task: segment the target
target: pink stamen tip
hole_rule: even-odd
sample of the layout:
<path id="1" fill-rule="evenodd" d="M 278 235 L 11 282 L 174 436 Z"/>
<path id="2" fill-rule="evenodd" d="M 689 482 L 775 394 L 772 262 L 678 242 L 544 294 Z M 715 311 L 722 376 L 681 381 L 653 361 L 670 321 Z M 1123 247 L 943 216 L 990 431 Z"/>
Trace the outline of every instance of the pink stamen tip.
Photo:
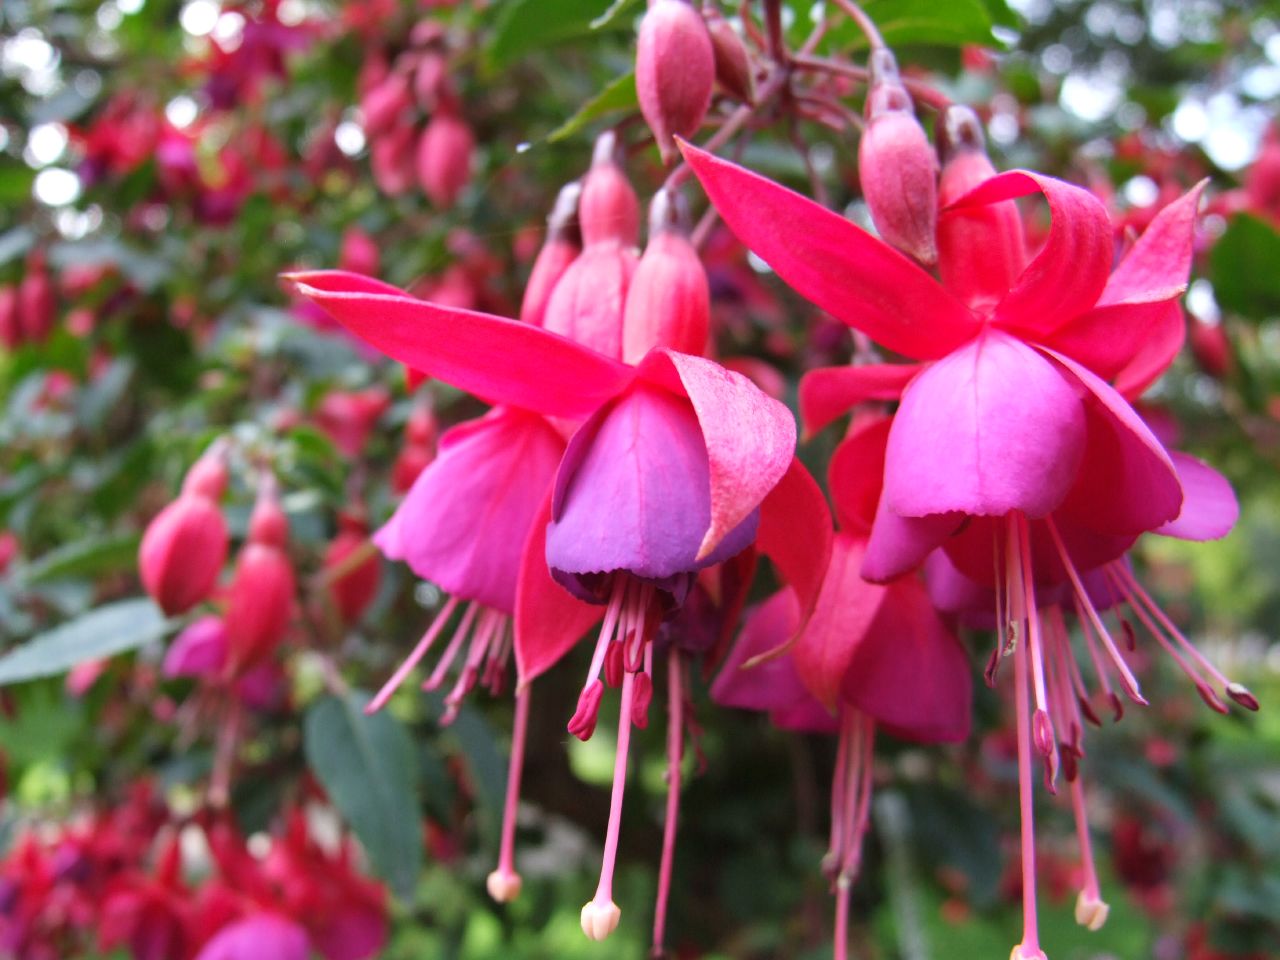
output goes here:
<path id="1" fill-rule="evenodd" d="M 1120 617 L 1120 622 L 1126 645 L 1129 651 L 1136 651 L 1137 647 L 1137 643 L 1135 630 L 1131 622 L 1125 617 Z"/>
<path id="2" fill-rule="evenodd" d="M 1242 706 L 1251 711 L 1257 712 L 1260 708 L 1259 701 L 1249 690 L 1239 683 L 1233 682 L 1227 685 L 1225 689 L 1228 696 L 1237 703 Z"/>
<path id="3" fill-rule="evenodd" d="M 1202 683 L 1197 683 L 1195 686 L 1198 694 L 1208 707 L 1216 712 L 1224 715 L 1230 712 L 1227 706 L 1210 687 Z"/>
<path id="4" fill-rule="evenodd" d="M 1118 722 L 1124 717 L 1124 709 L 1123 702 L 1115 692 L 1110 692 L 1108 696 L 1112 706 L 1113 714 L 1113 722 Z"/>
<path id="5" fill-rule="evenodd" d="M 597 678 L 586 686 L 581 692 L 575 712 L 567 725 L 568 732 L 584 742 L 590 739 L 595 731 L 604 690 L 604 683 Z"/>
<path id="6" fill-rule="evenodd" d="M 622 684 L 624 669 L 624 645 L 620 643 L 611 643 L 605 655 L 603 675 L 606 684 L 611 688 L 617 689 Z"/>
<path id="7" fill-rule="evenodd" d="M 634 675 L 634 690 L 631 717 L 631 721 L 638 729 L 646 729 L 648 724 L 648 712 L 653 693 L 653 684 L 651 676 L 647 673 L 639 672 Z"/>
<path id="8" fill-rule="evenodd" d="M 1002 651 L 998 646 L 991 654 L 984 670 L 984 678 L 988 687 L 993 688 L 995 687 L 997 680 L 999 664 L 1002 657 Z"/>
<path id="9" fill-rule="evenodd" d="M 1032 725 L 1034 740 L 1037 751 L 1043 756 L 1047 758 L 1053 753 L 1054 745 L 1054 736 L 1052 724 L 1049 716 L 1046 710 L 1038 709 L 1034 712 Z"/>
<path id="10" fill-rule="evenodd" d="M 1102 723 L 1096 712 L 1094 710 L 1088 698 L 1080 695 L 1078 702 L 1081 712 L 1087 721 L 1096 727 L 1101 727 Z"/>

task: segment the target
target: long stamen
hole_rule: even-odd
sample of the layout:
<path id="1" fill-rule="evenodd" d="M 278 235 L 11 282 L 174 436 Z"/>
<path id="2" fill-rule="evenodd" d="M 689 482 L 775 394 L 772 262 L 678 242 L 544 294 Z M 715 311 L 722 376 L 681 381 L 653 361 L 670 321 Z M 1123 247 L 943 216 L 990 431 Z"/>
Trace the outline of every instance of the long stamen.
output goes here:
<path id="1" fill-rule="evenodd" d="M 1090 696 L 1071 646 L 1071 639 L 1060 606 L 1054 605 L 1049 610 L 1049 615 L 1061 639 L 1062 658 L 1067 670 L 1071 686 L 1075 694 L 1078 709 L 1091 724 L 1099 726 L 1100 722 L 1090 703 Z"/>
<path id="2" fill-rule="evenodd" d="M 1118 722 L 1123 716 L 1123 703 L 1111 686 L 1105 661 L 1100 654 L 1094 636 L 1094 630 L 1088 618 L 1082 614 L 1077 601 L 1076 608 L 1077 619 L 1080 624 L 1086 647 L 1101 689 L 1113 708 L 1113 721 Z"/>
<path id="3" fill-rule="evenodd" d="M 588 672 L 588 677 L 584 689 L 590 687 L 600 674 L 614 634 L 624 609 L 624 604 L 630 581 L 630 577 L 616 576 L 612 587 L 609 601 Z"/>
<path id="4" fill-rule="evenodd" d="M 1092 931 L 1097 931 L 1105 924 L 1110 908 L 1100 897 L 1100 888 L 1094 858 L 1085 804 L 1083 778 L 1078 777 L 1071 782 L 1072 804 L 1081 856 L 1081 866 L 1084 876 L 1084 882 L 1078 895 L 1075 911 L 1076 922 Z"/>
<path id="5" fill-rule="evenodd" d="M 840 867 L 843 848 L 843 813 L 847 788 L 849 753 L 843 731 L 844 726 L 842 721 L 842 731 L 837 750 L 836 763 L 832 781 L 830 812 L 831 824 L 829 848 L 823 859 L 822 870 L 833 883 Z"/>
<path id="6" fill-rule="evenodd" d="M 410 654 L 365 708 L 365 713 L 371 715 L 381 709 L 430 649 L 451 617 L 459 602 L 457 598 L 451 597 L 440 610 L 418 643 Z"/>
<path id="7" fill-rule="evenodd" d="M 580 917 L 583 932 L 592 940 L 603 941 L 617 928 L 621 910 L 612 899 L 612 885 L 618 845 L 631 729 L 632 702 L 634 691 L 634 674 L 626 672 L 622 684 L 618 734 L 610 808 L 600 880 L 594 898 L 583 906 Z"/>
<path id="8" fill-rule="evenodd" d="M 684 737 L 684 702 L 683 663 L 678 648 L 673 646 L 668 655 L 667 797 L 662 850 L 656 899 L 652 946 L 654 955 L 661 955 L 664 949 L 666 916 L 673 868 L 678 821 Z"/>
<path id="9" fill-rule="evenodd" d="M 492 898 L 499 902 L 508 902 L 515 899 L 520 893 L 522 881 L 515 869 L 514 859 L 515 839 L 522 772 L 523 768 L 531 692 L 531 683 L 526 683 L 517 690 L 510 759 L 509 764 L 498 865 L 487 877 L 487 888 Z"/>
<path id="10" fill-rule="evenodd" d="M 423 684 L 422 689 L 428 691 L 433 691 L 439 688 L 459 651 L 466 641 L 480 609 L 480 605 L 473 601 L 468 606 L 458 627 L 435 668 Z"/>
<path id="11" fill-rule="evenodd" d="M 1123 689 L 1130 698 L 1144 707 L 1149 704 L 1142 695 L 1136 679 L 1115 645 L 1114 641 L 1089 598 L 1080 578 L 1051 517 L 1046 517 L 1045 522 L 1060 558 L 1075 591 L 1078 608 L 1082 609 L 1091 622 L 1107 651 L 1109 657 L 1119 673 Z"/>
<path id="12" fill-rule="evenodd" d="M 454 686 L 445 697 L 445 703 L 449 709 L 446 713 L 449 721 L 455 718 L 457 709 L 465 696 L 475 685 L 479 676 L 479 669 L 488 652 L 494 638 L 499 636 L 505 618 L 498 611 L 486 610 L 481 617 L 473 635 L 469 651 Z"/>
<path id="13" fill-rule="evenodd" d="M 1015 518 L 1018 534 L 1022 587 L 1025 593 L 1023 607 L 1026 619 L 1027 637 L 1036 707 L 1032 722 L 1034 745 L 1046 762 L 1045 777 L 1046 787 L 1055 794 L 1058 759 L 1053 723 L 1048 707 L 1043 656 L 1043 641 L 1038 610 L 1034 595 L 1034 585 L 1031 567 L 1031 555 L 1028 525 L 1024 517 L 1018 514 Z"/>
<path id="14" fill-rule="evenodd" d="M 845 708 L 842 712 L 838 749 L 843 782 L 840 791 L 840 806 L 832 811 L 839 821 L 840 845 L 837 849 L 838 869 L 834 882 L 834 893 L 836 898 L 834 960 L 848 960 L 848 930 L 850 893 L 854 878 L 846 869 L 849 850 L 854 840 L 858 815 L 862 760 L 861 754 L 862 740 L 858 735 L 857 720 L 859 715 L 856 710 Z"/>

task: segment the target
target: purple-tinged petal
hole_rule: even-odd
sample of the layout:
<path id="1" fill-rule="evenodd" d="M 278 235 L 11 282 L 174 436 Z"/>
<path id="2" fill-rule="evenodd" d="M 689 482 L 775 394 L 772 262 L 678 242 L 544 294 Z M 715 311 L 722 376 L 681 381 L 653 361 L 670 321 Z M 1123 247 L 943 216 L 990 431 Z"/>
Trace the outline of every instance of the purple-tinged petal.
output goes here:
<path id="1" fill-rule="evenodd" d="M 1195 225 L 1200 198 L 1208 180 L 1199 183 L 1180 198 L 1164 207 L 1151 222 L 1140 238 L 1123 258 L 1111 275 L 1099 300 L 1099 305 L 1160 302 L 1179 297 L 1185 291 L 1194 253 Z"/>
<path id="2" fill-rule="evenodd" d="M 1164 448 L 1125 399 L 1100 378 L 1070 358 L 1047 349 L 1043 352 L 1063 365 L 1088 391 L 1085 407 L 1088 421 L 1088 437 L 1081 468 L 1062 504 L 1063 511 L 1085 525 L 1101 533 L 1126 535 L 1153 529 L 1176 518 L 1181 510 L 1182 492 L 1175 469 Z"/>
<path id="3" fill-rule="evenodd" d="M 304 929 L 285 917 L 271 913 L 256 913 L 222 928 L 200 951 L 195 960 L 255 960 L 266 957 L 276 960 L 307 960 L 309 953 L 308 937 Z"/>
<path id="4" fill-rule="evenodd" d="M 162 665 L 162 675 L 166 677 L 212 677 L 221 673 L 227 661 L 228 645 L 225 625 L 221 617 L 209 615 L 198 618 L 179 633 L 166 652 Z"/>
<path id="5" fill-rule="evenodd" d="M 652 352 L 639 366 L 639 376 L 671 387 L 670 370 L 678 379 L 679 387 L 691 404 L 704 440 L 709 469 L 711 515 L 698 552 L 698 560 L 711 556 L 722 540 L 753 512 L 789 469 L 796 446 L 796 423 L 786 406 L 763 393 L 745 376 L 725 369 L 714 361 L 669 350 Z"/>
<path id="6" fill-rule="evenodd" d="M 982 516 L 1001 516 L 1016 510 L 1035 518 L 1045 516 L 1061 502 L 1076 475 L 1086 443 L 1085 415 L 1078 391 L 1059 368 L 1024 343 L 994 329 L 923 371 L 907 388 L 890 433 L 886 455 L 884 500 L 889 511 L 908 518 L 953 512 Z"/>
<path id="7" fill-rule="evenodd" d="M 1092 308 L 1105 288 L 1114 258 L 1111 224 L 1105 207 L 1089 190 L 1037 173 L 1017 169 L 991 178 L 955 202 L 947 209 L 963 209 L 970 206 L 995 203 L 1041 191 L 1048 202 L 1052 220 L 1048 240 L 995 309 L 995 319 L 1001 326 L 1041 334 L 1049 332 L 1071 318 Z"/>
<path id="8" fill-rule="evenodd" d="M 933 550 L 939 547 L 965 523 L 966 517 L 960 513 L 938 514 L 918 518 L 899 516 L 886 508 L 886 497 L 882 494 L 861 570 L 862 576 L 872 582 L 883 583 L 893 580 L 917 568 Z"/>
<path id="9" fill-rule="evenodd" d="M 345 273 L 323 271 L 285 275 L 298 292 L 326 309 L 349 330 L 395 360 L 494 403 L 504 403 L 555 416 L 583 417 L 625 388 L 634 376 L 631 368 L 561 336 L 517 321 L 478 312 L 442 306 L 401 294 L 370 292 Z"/>
<path id="10" fill-rule="evenodd" d="M 445 592 L 510 614 L 514 612 L 521 550 L 533 519 L 551 488 L 564 448 L 564 441 L 543 417 L 511 408 L 499 408 L 484 417 L 446 432 L 437 457 L 420 475 L 392 517 L 374 536 L 374 541 L 389 559 L 406 561 L 416 575 L 439 585 Z"/>
<path id="11" fill-rule="evenodd" d="M 897 364 L 871 364 L 860 366 L 848 366 L 821 368 L 806 373 L 801 380 L 799 390 L 799 405 L 806 435 L 813 435 L 858 404 L 870 401 L 890 401 L 897 400 L 911 380 L 921 369 L 919 365 Z"/>
<path id="12" fill-rule="evenodd" d="M 548 494 L 535 518 L 523 547 L 516 597 L 516 609 L 514 621 L 514 649 L 519 685 L 528 684 L 557 663 L 603 615 L 604 607 L 578 599 L 553 580 L 546 559 L 546 530 L 550 521 L 552 497 Z"/>
<path id="13" fill-rule="evenodd" d="M 1177 472 L 1183 492 L 1183 501 L 1181 511 L 1176 519 L 1156 529 L 1156 533 L 1185 540 L 1202 541 L 1222 538 L 1232 530 L 1239 516 L 1239 504 L 1229 481 L 1220 473 L 1198 459 L 1182 452 L 1170 451 L 1170 458 Z"/>
<path id="14" fill-rule="evenodd" d="M 683 595 L 674 580 L 742 551 L 755 539 L 758 500 L 707 555 L 701 549 L 712 522 L 712 485 L 707 445 L 690 399 L 643 380 L 588 420 L 571 441 L 557 479 L 551 523 L 547 532 L 547 561 L 555 579 L 585 599 L 596 598 L 599 575 L 621 570 L 659 584 L 680 600 Z M 743 434 L 749 432 L 750 421 L 743 423 Z"/>
<path id="15" fill-rule="evenodd" d="M 739 239 L 800 294 L 845 323 L 860 330 L 882 346 L 917 360 L 941 357 L 976 334 L 980 323 L 970 310 L 907 257 L 840 216 L 801 195 L 741 167 L 681 142 L 681 150 L 720 214 Z"/>

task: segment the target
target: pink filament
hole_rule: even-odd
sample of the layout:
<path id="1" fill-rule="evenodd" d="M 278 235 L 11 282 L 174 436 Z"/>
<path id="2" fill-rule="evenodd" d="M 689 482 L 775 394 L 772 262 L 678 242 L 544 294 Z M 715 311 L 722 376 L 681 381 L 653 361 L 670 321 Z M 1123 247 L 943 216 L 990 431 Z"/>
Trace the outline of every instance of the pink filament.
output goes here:
<path id="1" fill-rule="evenodd" d="M 678 820 L 684 735 L 683 709 L 684 705 L 683 663 L 678 649 L 673 646 L 668 656 L 667 795 L 662 850 L 656 899 L 652 946 L 654 955 L 660 955 L 664 948 L 666 917 L 674 859 Z"/>
<path id="2" fill-rule="evenodd" d="M 526 742 L 531 690 L 531 684 L 527 683 L 520 686 L 516 695 L 512 740 L 505 799 L 498 868 L 502 874 L 515 874 L 514 853 L 518 808 Z"/>
<path id="3" fill-rule="evenodd" d="M 429 650 L 451 617 L 459 601 L 455 598 L 450 598 L 437 614 L 421 639 L 410 654 L 366 707 L 365 713 L 371 715 L 381 709 Z"/>
<path id="4" fill-rule="evenodd" d="M 626 672 L 622 684 L 618 736 L 610 808 L 600 880 L 593 900 L 596 904 L 605 905 L 612 903 L 612 885 L 619 839 L 623 799 L 625 787 L 631 726 L 632 703 L 634 688 L 634 674 Z"/>

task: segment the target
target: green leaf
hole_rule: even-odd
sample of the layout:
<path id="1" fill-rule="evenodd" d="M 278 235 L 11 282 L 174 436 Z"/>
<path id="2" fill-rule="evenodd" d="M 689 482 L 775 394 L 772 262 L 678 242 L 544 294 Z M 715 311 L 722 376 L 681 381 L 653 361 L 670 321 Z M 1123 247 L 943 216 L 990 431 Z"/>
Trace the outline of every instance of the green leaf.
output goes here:
<path id="1" fill-rule="evenodd" d="M 1218 303 L 1227 311 L 1256 320 L 1280 316 L 1280 287 L 1274 281 L 1275 264 L 1280 263 L 1280 234 L 1267 223 L 1252 216 L 1244 215 L 1233 218 L 1227 230 L 1213 247 L 1210 257 L 1210 276 Z"/>
<path id="2" fill-rule="evenodd" d="M 422 866 L 423 847 L 416 775 L 418 761 L 406 729 L 386 710 L 367 717 L 363 711 L 371 696 L 361 691 L 352 691 L 340 698 L 332 695 L 321 698 L 309 708 L 304 719 L 304 749 L 307 762 L 367 852 L 375 870 L 405 902 L 411 902 Z"/>
<path id="3" fill-rule="evenodd" d="M 0 686 L 63 673 L 81 662 L 112 656 L 138 648 L 163 636 L 171 626 L 159 609 L 148 599 L 130 599 L 106 605 L 40 635 L 0 657 Z"/>
<path id="4" fill-rule="evenodd" d="M 861 6 L 878 27 L 886 43 L 892 46 L 915 44 L 945 46 L 958 46 L 970 43 L 991 46 L 997 43 L 992 34 L 992 17 L 984 0 L 949 0 L 945 3 L 938 3 L 933 0 L 865 0 Z M 865 37 L 853 22 L 842 18 L 828 36 L 828 43 L 837 48 L 865 49 L 868 45 Z"/>
<path id="5" fill-rule="evenodd" d="M 591 21 L 589 25 L 592 30 L 599 30 L 611 24 L 613 20 L 632 7 L 636 6 L 640 0 L 613 0 L 608 9 L 602 14 Z"/>
<path id="6" fill-rule="evenodd" d="M 59 547 L 45 554 L 25 569 L 22 579 L 25 584 L 38 584 L 54 580 L 75 577 L 90 577 L 130 569 L 136 562 L 140 536 L 137 532 L 85 539 Z"/>
<path id="7" fill-rule="evenodd" d="M 510 0 L 499 6 L 496 22 L 486 53 L 486 61 L 489 69 L 502 69 L 530 52 L 590 34 L 595 21 L 609 22 L 612 18 L 610 0 Z"/>
<path id="8" fill-rule="evenodd" d="M 619 77 L 610 83 L 594 97 L 588 101 L 572 116 L 557 128 L 547 135 L 546 142 L 556 142 L 574 136 L 590 123 L 602 117 L 615 112 L 631 111 L 638 108 L 638 98 L 636 88 L 634 70 Z"/>

